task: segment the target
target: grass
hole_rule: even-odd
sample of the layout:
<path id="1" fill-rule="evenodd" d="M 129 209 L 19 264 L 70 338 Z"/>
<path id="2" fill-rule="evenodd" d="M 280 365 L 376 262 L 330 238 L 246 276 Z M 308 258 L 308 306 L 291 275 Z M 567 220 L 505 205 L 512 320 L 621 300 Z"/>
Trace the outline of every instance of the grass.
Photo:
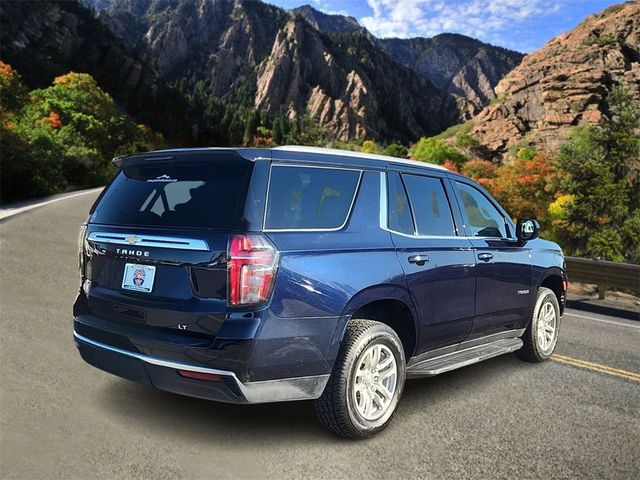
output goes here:
<path id="1" fill-rule="evenodd" d="M 474 126 L 474 121 L 470 120 L 464 123 L 455 125 L 448 128 L 433 138 L 444 140 L 461 135 L 466 135 L 472 130 Z"/>
<path id="2" fill-rule="evenodd" d="M 595 45 L 602 46 L 606 46 L 612 44 L 616 42 L 615 38 L 609 36 L 605 36 L 603 37 L 599 37 L 587 40 L 583 42 L 584 45 L 591 46 Z"/>

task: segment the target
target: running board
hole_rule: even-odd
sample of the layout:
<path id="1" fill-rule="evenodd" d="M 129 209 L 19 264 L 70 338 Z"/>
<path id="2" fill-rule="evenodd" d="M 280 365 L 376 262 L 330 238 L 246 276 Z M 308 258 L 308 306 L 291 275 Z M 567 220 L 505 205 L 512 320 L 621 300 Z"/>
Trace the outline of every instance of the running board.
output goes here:
<path id="1" fill-rule="evenodd" d="M 519 338 L 507 338 L 494 341 L 490 343 L 479 345 L 421 361 L 407 367 L 406 373 L 408 378 L 416 378 L 436 375 L 466 366 L 486 360 L 493 357 L 512 352 L 519 349 L 523 345 L 523 341 Z"/>

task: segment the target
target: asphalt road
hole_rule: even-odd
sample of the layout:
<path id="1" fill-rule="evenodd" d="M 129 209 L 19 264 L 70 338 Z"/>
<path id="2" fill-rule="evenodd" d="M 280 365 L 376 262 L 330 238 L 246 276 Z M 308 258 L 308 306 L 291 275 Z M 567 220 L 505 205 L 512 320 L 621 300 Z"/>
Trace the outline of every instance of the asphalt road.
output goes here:
<path id="1" fill-rule="evenodd" d="M 563 319 L 557 360 L 535 365 L 521 362 L 512 354 L 432 378 L 410 381 L 392 426 L 380 435 L 364 442 L 347 441 L 333 436 L 316 423 L 311 402 L 247 406 L 226 405 L 169 394 L 122 380 L 88 366 L 80 359 L 72 340 L 71 306 L 78 284 L 76 265 L 77 230 L 96 194 L 90 193 L 31 210 L 0 223 L 0 387 L 0 477 L 5 478 L 81 479 L 98 478 L 381 478 L 593 478 L 640 479 L 640 380 L 618 370 L 640 374 L 640 322 L 571 310 Z M 574 359 L 591 362 L 577 366 Z"/>

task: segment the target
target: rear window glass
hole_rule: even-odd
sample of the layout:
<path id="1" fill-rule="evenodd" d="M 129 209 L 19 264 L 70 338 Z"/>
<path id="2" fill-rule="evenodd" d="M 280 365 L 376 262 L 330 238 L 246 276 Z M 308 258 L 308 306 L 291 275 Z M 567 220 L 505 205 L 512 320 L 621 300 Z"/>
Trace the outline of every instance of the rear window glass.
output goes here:
<path id="1" fill-rule="evenodd" d="M 245 179 L 251 167 L 250 162 L 233 158 L 228 160 L 218 160 L 206 162 L 180 162 L 169 164 L 148 164 L 128 167 L 118 174 L 92 215 L 91 221 L 96 223 L 119 225 L 189 227 L 224 229 L 232 228 L 238 207 L 244 197 Z"/>
<path id="2" fill-rule="evenodd" d="M 265 225 L 265 229 L 332 229 L 339 228 L 345 223 L 355 195 L 361 172 L 356 170 L 351 170 L 324 168 L 285 166 L 274 166 L 271 173 Z"/>
<path id="3" fill-rule="evenodd" d="M 451 210 L 441 180 L 437 178 L 413 175 L 403 175 L 402 177 L 408 193 L 415 216 L 417 231 L 419 235 L 443 236 L 450 236 L 455 235 L 454 225 Z"/>

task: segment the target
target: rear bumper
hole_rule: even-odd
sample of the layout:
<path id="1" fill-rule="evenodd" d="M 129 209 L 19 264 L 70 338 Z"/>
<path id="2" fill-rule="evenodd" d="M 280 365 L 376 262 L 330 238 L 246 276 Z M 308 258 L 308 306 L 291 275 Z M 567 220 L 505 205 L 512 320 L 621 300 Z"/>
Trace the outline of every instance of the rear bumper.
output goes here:
<path id="1" fill-rule="evenodd" d="M 98 368 L 118 376 L 163 390 L 195 397 L 230 403 L 261 403 L 314 399 L 322 395 L 330 374 L 275 379 L 271 380 L 248 382 L 241 382 L 234 372 L 189 364 L 134 352 L 106 344 L 89 338 L 74 331 L 74 340 L 83 359 L 88 363 Z M 217 380 L 201 380 L 183 377 L 177 371 L 182 371 L 207 374 L 217 376 Z"/>

